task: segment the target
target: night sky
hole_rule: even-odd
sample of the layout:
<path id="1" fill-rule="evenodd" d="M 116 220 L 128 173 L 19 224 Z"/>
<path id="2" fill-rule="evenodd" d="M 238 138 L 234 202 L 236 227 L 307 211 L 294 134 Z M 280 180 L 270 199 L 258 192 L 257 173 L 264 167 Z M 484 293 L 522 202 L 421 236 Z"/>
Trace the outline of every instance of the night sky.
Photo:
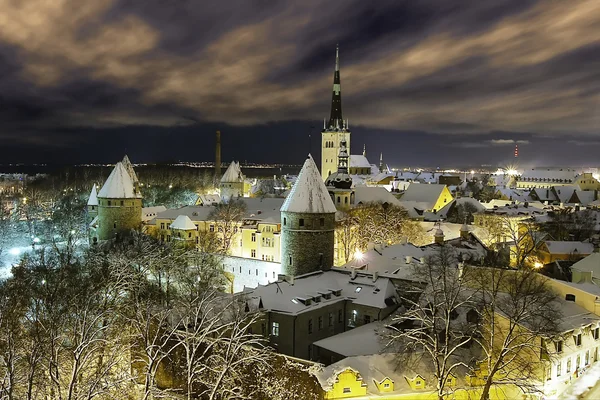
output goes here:
<path id="1" fill-rule="evenodd" d="M 382 150 L 386 161 L 395 166 L 501 163 L 509 160 L 518 141 L 522 162 L 543 165 L 600 165 L 600 0 L 389 0 L 216 1 L 208 0 L 0 0 L 0 162 L 51 163 L 116 162 L 126 151 L 134 162 L 196 161 L 213 160 L 215 128 L 223 132 L 223 160 L 301 163 L 309 150 L 319 156 L 319 132 L 329 111 L 336 42 L 340 47 L 343 110 L 352 131 L 352 153 L 360 153 L 364 142 L 372 162 L 376 162 Z"/>

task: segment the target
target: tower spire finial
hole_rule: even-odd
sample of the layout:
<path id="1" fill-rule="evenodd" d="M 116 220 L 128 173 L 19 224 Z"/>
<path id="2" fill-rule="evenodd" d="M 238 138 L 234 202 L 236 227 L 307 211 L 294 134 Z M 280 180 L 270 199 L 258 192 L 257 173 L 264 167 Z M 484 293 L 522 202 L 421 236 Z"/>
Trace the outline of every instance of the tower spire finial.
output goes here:
<path id="1" fill-rule="evenodd" d="M 366 144 L 363 144 L 363 157 L 366 157 Z"/>
<path id="2" fill-rule="evenodd" d="M 331 129 L 340 129 L 337 127 L 341 121 L 343 121 L 341 102 L 341 85 L 339 65 L 339 45 L 336 45 L 336 54 L 334 75 L 333 84 L 332 97 L 331 112 L 329 121 L 328 126 Z"/>
<path id="3" fill-rule="evenodd" d="M 339 71 L 339 44 L 336 44 L 336 58 L 335 67 L 335 71 Z"/>

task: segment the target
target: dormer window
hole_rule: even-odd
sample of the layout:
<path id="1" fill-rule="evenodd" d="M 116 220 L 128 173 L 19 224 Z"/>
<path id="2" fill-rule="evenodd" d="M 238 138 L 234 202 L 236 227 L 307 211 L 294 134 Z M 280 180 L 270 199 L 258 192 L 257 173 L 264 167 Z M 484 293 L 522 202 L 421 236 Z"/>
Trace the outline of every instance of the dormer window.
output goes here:
<path id="1" fill-rule="evenodd" d="M 362 287 L 358 286 L 357 288 L 356 286 L 355 293 L 359 293 L 362 289 Z"/>

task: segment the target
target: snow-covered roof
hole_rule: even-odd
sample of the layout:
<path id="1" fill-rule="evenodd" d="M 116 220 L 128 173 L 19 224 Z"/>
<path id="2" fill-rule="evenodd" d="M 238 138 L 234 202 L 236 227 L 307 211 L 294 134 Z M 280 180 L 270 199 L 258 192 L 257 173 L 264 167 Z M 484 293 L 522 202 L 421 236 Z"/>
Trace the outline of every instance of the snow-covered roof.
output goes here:
<path id="1" fill-rule="evenodd" d="M 120 199 L 131 198 L 141 198 L 141 194 L 137 193 L 132 180 L 124 165 L 120 162 L 118 162 L 100 191 L 97 197 L 102 198 Z"/>
<path id="2" fill-rule="evenodd" d="M 363 325 L 342 333 L 314 342 L 314 345 L 345 357 L 364 355 L 378 354 L 382 352 L 386 349 L 388 341 L 381 336 L 390 332 L 386 328 L 387 324 L 381 321 L 377 321 Z M 358 342 L 361 345 L 357 346 Z"/>
<path id="3" fill-rule="evenodd" d="M 533 168 L 529 170 L 525 170 L 519 179 L 521 181 L 546 182 L 559 182 L 570 183 L 574 181 L 577 174 L 576 170 L 568 169 L 561 169 L 543 168 L 539 169 Z"/>
<path id="4" fill-rule="evenodd" d="M 580 260 L 571 266 L 571 270 L 577 270 L 581 272 L 592 272 L 593 276 L 600 279 L 600 253 L 593 253 Z"/>
<path id="5" fill-rule="evenodd" d="M 166 207 L 164 206 L 154 206 L 152 207 L 146 207 L 142 208 L 142 222 L 146 222 L 151 220 L 157 216 L 160 212 L 166 211 Z"/>
<path id="6" fill-rule="evenodd" d="M 242 173 L 238 162 L 232 161 L 219 182 L 226 183 L 238 183 L 244 181 L 244 177 Z"/>
<path id="7" fill-rule="evenodd" d="M 131 179 L 134 184 L 138 182 L 138 178 L 136 173 L 130 160 L 127 155 L 125 155 L 122 161 L 121 161 L 131 178 Z"/>
<path id="8" fill-rule="evenodd" d="M 398 297 L 394 286 L 389 279 L 381 276 L 374 278 L 372 274 L 359 273 L 353 280 L 348 270 L 334 268 L 327 271 L 320 271 L 295 277 L 293 283 L 282 281 L 272 283 L 250 290 L 245 293 L 248 298 L 259 297 L 262 301 L 264 309 L 293 315 L 327 306 L 334 303 L 347 300 L 357 304 L 380 309 L 385 309 L 398 304 Z M 306 299 L 312 299 L 308 304 Z M 318 297 L 318 302 L 314 299 Z"/>
<path id="9" fill-rule="evenodd" d="M 426 205 L 426 209 L 428 210 L 432 209 L 446 187 L 446 185 L 440 184 L 422 184 L 412 183 L 406 190 L 401 198 L 401 201 L 406 202 L 412 201 L 422 203 Z"/>
<path id="10" fill-rule="evenodd" d="M 200 205 L 209 206 L 209 205 L 213 205 L 221 203 L 221 198 L 219 194 L 200 194 L 199 197 L 199 201 Z"/>
<path id="11" fill-rule="evenodd" d="M 585 255 L 593 253 L 594 248 L 593 244 L 588 242 L 570 241 L 544 241 L 545 244 L 550 254 L 569 254 L 576 253 Z"/>
<path id="12" fill-rule="evenodd" d="M 309 155 L 300 172 L 299 176 L 281 208 L 281 212 L 310 213 L 335 213 L 336 209 L 318 170 L 313 158 Z"/>
<path id="13" fill-rule="evenodd" d="M 90 196 L 89 196 L 87 204 L 89 206 L 96 206 L 98 205 L 97 190 L 96 184 L 94 184 L 91 190 Z"/>
<path id="14" fill-rule="evenodd" d="M 507 188 L 498 188 L 497 190 L 505 197 L 509 200 L 511 201 L 513 200 L 522 202 L 531 201 L 531 199 L 528 192 L 523 191 L 523 190 Z"/>
<path id="15" fill-rule="evenodd" d="M 578 203 L 583 206 L 587 206 L 595 201 L 594 199 L 595 195 L 594 191 L 589 191 L 577 190 L 576 189 L 575 194 L 576 195 L 578 200 L 579 200 Z"/>
<path id="16" fill-rule="evenodd" d="M 351 155 L 350 157 L 350 161 L 349 165 L 352 169 L 352 167 L 357 168 L 371 168 L 371 165 L 368 160 L 366 156 L 360 155 Z"/>
<path id="17" fill-rule="evenodd" d="M 468 197 L 461 197 L 455 199 L 456 205 L 464 205 L 468 204 L 472 206 L 478 211 L 484 211 L 485 207 L 481 202 L 474 198 Z"/>
<path id="18" fill-rule="evenodd" d="M 558 199 L 554 192 L 549 188 L 533 188 L 532 192 L 539 200 L 544 202 L 545 201 L 551 202 L 558 201 Z"/>
<path id="19" fill-rule="evenodd" d="M 401 206 L 400 201 L 390 192 L 383 187 L 373 187 L 361 186 L 354 189 L 355 200 L 355 204 L 364 203 L 362 204 L 373 202 L 389 203 L 394 205 Z"/>
<path id="20" fill-rule="evenodd" d="M 569 203 L 571 198 L 575 192 L 576 190 L 580 190 L 580 187 L 577 185 L 557 185 L 552 188 L 561 203 Z"/>
<path id="21" fill-rule="evenodd" d="M 186 230 L 197 230 L 196 226 L 187 215 L 179 215 L 174 221 L 171 225 L 171 229 Z"/>

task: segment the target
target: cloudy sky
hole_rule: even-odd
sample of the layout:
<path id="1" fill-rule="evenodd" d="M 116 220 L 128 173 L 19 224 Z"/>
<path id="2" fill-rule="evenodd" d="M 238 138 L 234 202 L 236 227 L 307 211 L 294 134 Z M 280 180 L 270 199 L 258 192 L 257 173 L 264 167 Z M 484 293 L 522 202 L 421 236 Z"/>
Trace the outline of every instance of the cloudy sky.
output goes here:
<path id="1" fill-rule="evenodd" d="M 522 160 L 542 164 L 599 163 L 600 141 L 600 0 L 377 0 L 313 0 L 291 1 L 251 0 L 0 0 L 0 143 L 3 162 L 57 162 L 116 161 L 126 151 L 134 161 L 212 160 L 214 129 L 223 131 L 223 158 L 262 162 L 300 162 L 309 150 L 318 153 L 320 122 L 329 112 L 335 45 L 340 44 L 343 111 L 353 131 L 352 152 L 361 152 L 363 142 L 374 159 L 383 151 L 385 160 L 396 165 L 444 165 L 450 163 L 498 163 L 509 159 L 518 141 Z"/>

